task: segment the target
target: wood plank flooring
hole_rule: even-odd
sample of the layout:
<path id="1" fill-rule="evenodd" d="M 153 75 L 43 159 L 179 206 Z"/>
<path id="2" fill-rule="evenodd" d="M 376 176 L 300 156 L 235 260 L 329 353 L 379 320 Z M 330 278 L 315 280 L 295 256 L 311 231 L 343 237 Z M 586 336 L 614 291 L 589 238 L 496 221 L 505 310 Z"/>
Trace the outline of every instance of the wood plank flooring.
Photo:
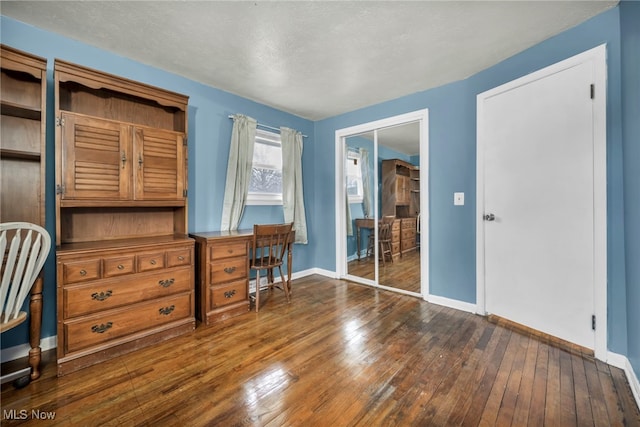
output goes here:
<path id="1" fill-rule="evenodd" d="M 384 265 L 379 261 L 379 283 L 385 286 L 417 293 L 421 292 L 420 251 L 412 251 L 395 258 L 393 262 L 387 260 Z M 375 259 L 372 255 L 368 257 L 363 257 L 359 260 L 354 260 L 348 263 L 348 274 L 355 276 L 362 277 L 367 279 L 374 280 Z"/>
<path id="2" fill-rule="evenodd" d="M 427 303 L 420 299 L 321 276 L 312 276 L 294 281 L 291 305 L 279 291 L 267 296 L 264 308 L 211 327 L 198 326 L 195 332 L 57 379 L 54 360 L 45 358 L 42 377 L 24 389 L 16 390 L 6 383 L 1 389 L 2 425 L 122 426 L 523 426 L 640 426 L 640 415 L 623 372 L 593 359 L 557 348 L 542 339 L 491 323 L 482 317 Z M 33 418 L 33 410 L 56 415 L 54 420 L 44 421 Z M 23 410 L 27 419 L 14 419 L 21 414 Z"/>

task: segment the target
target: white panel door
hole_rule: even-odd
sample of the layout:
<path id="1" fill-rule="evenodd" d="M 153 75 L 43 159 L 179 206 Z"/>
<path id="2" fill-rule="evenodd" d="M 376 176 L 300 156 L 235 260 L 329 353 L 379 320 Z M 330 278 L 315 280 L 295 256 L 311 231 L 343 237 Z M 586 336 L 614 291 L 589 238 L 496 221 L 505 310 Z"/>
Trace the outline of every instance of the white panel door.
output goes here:
<path id="1" fill-rule="evenodd" d="M 485 100 L 482 110 L 484 174 L 484 213 L 495 217 L 484 220 L 485 311 L 588 348 L 594 349 L 594 332 L 591 327 L 591 319 L 594 314 L 594 147 L 593 102 L 589 91 L 594 80 L 593 63 L 585 62 L 499 93 Z"/>

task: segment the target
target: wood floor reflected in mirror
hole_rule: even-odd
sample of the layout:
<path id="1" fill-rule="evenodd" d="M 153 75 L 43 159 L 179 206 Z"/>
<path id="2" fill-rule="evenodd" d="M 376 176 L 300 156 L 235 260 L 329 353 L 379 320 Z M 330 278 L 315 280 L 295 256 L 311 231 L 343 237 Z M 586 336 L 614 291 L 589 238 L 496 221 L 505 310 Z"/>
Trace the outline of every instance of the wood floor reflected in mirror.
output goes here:
<path id="1" fill-rule="evenodd" d="M 420 252 L 417 250 L 393 258 L 392 263 L 388 258 L 384 263 L 379 259 L 379 284 L 390 287 L 403 290 L 417 293 L 421 293 L 420 284 L 421 280 L 420 269 Z M 350 275 L 356 276 L 371 280 L 375 280 L 374 274 L 375 268 L 375 258 L 371 256 L 348 262 L 348 271 Z"/>

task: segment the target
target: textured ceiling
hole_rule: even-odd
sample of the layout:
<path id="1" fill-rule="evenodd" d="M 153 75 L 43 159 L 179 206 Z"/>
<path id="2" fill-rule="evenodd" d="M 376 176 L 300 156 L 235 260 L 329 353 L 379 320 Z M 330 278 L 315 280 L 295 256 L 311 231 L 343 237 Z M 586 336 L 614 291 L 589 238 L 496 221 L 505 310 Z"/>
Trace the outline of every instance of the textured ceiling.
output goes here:
<path id="1" fill-rule="evenodd" d="M 465 78 L 616 5 L 618 1 L 465 1 L 312 1 L 126 1 L 43 1 L 1 1 L 1 14 L 80 41 L 311 120 L 318 120 Z"/>

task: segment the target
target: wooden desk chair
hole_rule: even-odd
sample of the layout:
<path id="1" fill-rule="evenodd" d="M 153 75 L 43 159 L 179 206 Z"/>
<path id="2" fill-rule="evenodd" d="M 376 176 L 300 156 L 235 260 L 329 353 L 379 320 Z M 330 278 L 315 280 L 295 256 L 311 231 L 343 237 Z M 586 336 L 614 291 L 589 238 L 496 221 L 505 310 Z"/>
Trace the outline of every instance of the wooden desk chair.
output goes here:
<path id="1" fill-rule="evenodd" d="M 385 265 L 387 254 L 391 262 L 393 263 L 392 247 L 391 240 L 391 223 L 382 222 L 379 227 L 378 237 L 379 245 L 380 256 L 382 260 L 383 266 Z"/>
<path id="2" fill-rule="evenodd" d="M 5 332 L 26 321 L 27 313 L 21 309 L 34 284 L 38 278 L 51 247 L 51 239 L 47 231 L 38 225 L 22 222 L 0 223 L 0 251 L 3 255 L 2 262 L 0 286 L 0 332 Z M 40 347 L 40 332 L 39 323 L 41 319 L 41 311 L 36 314 L 33 303 L 31 317 L 38 316 L 37 320 L 32 318 L 32 326 L 30 330 L 30 341 L 32 349 L 29 353 L 30 367 L 4 375 L 0 379 L 1 384 L 15 379 L 14 385 L 18 388 L 26 386 L 31 380 L 39 377 Z M 35 329 L 33 320 L 39 325 Z M 42 304 L 40 299 L 37 303 Z"/>
<path id="3" fill-rule="evenodd" d="M 255 312 L 259 312 L 260 284 L 260 271 L 266 269 L 268 286 L 271 291 L 274 286 L 274 278 L 273 269 L 278 267 L 283 288 L 288 302 L 290 302 L 289 278 L 285 281 L 282 268 L 285 253 L 289 243 L 293 223 L 287 224 L 274 224 L 254 225 L 253 232 L 252 257 L 250 263 L 250 268 L 256 272 Z"/>

